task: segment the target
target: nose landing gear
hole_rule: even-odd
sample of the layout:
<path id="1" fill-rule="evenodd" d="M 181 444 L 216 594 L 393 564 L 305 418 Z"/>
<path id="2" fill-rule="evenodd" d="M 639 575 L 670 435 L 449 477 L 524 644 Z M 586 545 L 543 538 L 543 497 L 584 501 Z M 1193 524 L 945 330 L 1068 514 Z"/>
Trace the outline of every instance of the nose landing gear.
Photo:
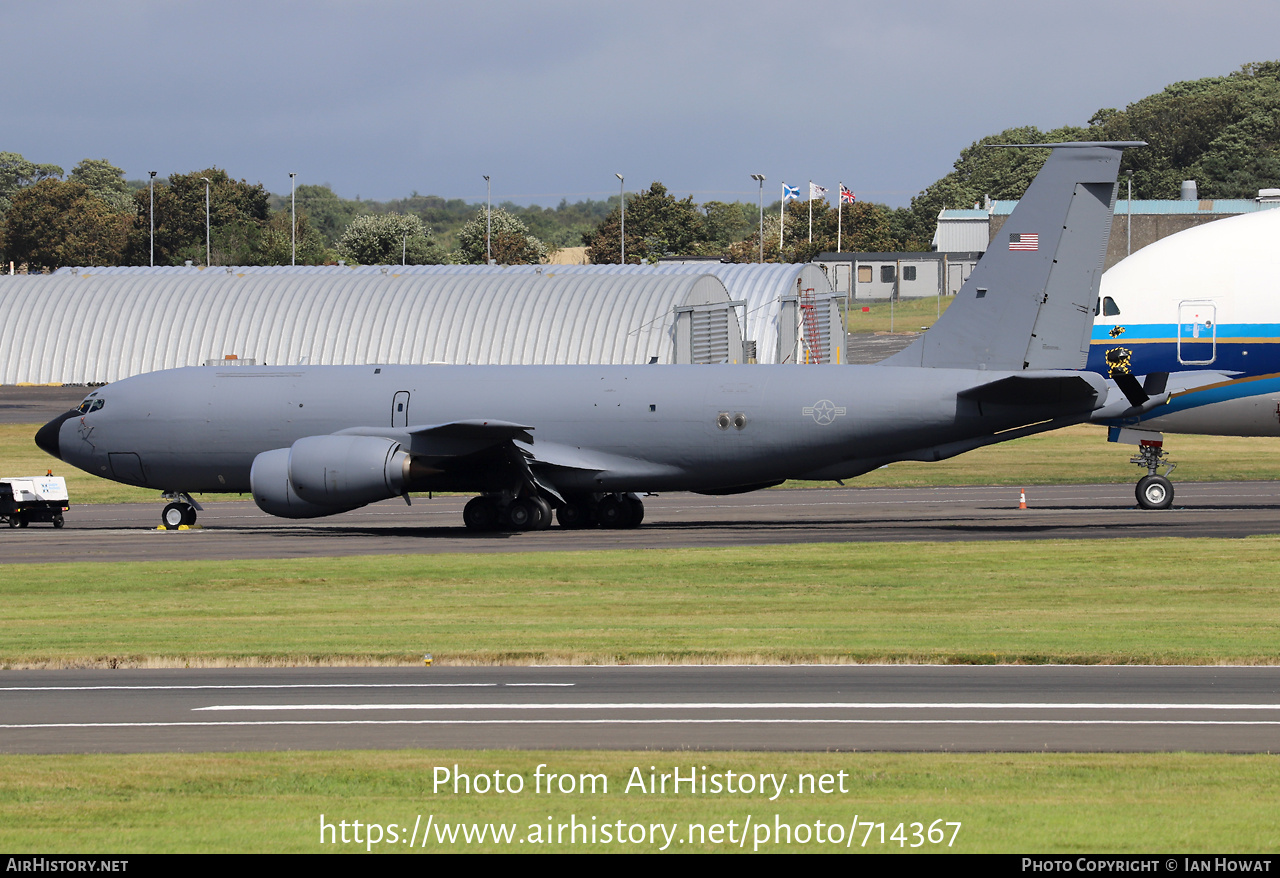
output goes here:
<path id="1" fill-rule="evenodd" d="M 195 524 L 198 511 L 202 511 L 202 507 L 188 494 L 184 492 L 167 492 L 162 495 L 162 499 L 173 501 L 164 507 L 161 516 L 162 528 L 168 530 L 175 530 L 185 526 L 189 528 Z"/>

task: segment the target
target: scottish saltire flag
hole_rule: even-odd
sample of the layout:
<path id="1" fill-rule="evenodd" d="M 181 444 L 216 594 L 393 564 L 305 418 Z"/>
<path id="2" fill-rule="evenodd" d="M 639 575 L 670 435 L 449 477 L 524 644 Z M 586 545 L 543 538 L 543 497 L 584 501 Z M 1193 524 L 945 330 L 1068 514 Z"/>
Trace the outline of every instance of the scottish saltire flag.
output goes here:
<path id="1" fill-rule="evenodd" d="M 841 203 L 856 203 L 856 195 L 842 184 L 840 186 L 840 199 Z"/>
<path id="2" fill-rule="evenodd" d="M 810 194 L 809 196 L 811 200 L 820 198 L 824 198 L 828 190 L 826 188 L 810 182 L 809 189 L 810 187 Z"/>
<path id="3" fill-rule="evenodd" d="M 783 197 L 782 199 L 784 202 L 789 199 L 799 199 L 799 187 L 791 187 L 784 183 L 782 184 L 783 188 Z"/>

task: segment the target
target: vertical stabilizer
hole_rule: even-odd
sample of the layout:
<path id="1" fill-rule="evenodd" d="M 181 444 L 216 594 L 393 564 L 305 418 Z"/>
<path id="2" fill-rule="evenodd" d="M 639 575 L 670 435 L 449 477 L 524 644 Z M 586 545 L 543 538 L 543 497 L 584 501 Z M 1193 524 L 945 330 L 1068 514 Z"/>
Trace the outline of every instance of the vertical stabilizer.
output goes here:
<path id="1" fill-rule="evenodd" d="M 1112 217 L 1122 148 L 1143 143 L 1051 143 L 1052 153 L 948 309 L 927 333 L 903 351 L 884 361 L 882 365 L 1010 371 L 1082 368 L 1085 364 Z"/>

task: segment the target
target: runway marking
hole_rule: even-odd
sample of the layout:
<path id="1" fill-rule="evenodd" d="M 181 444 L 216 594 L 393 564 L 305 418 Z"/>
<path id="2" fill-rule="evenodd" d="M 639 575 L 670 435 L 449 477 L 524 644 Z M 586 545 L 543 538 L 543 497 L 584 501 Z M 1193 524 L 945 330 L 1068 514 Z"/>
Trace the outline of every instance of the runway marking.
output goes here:
<path id="1" fill-rule="evenodd" d="M 195 711 L 414 710 L 735 710 L 825 710 L 851 709 L 856 710 L 1017 710 L 1259 710 L 1280 710 L 1280 704 L 1124 703 L 1056 703 L 1034 702 L 1009 703 L 971 702 L 945 703 L 836 702 L 735 702 L 717 703 L 695 702 L 643 702 L 483 703 L 398 703 L 250 705 L 214 705 L 191 709 Z"/>
<path id="2" fill-rule="evenodd" d="M 1280 726 L 1280 721 L 1186 720 L 1082 720 L 1022 719 L 843 719 L 821 718 L 803 719 L 781 718 L 766 719 L 722 718 L 646 719 L 636 718 L 610 718 L 606 719 L 497 719 L 463 720 L 426 719 L 416 720 L 299 720 L 99 723 L 0 724 L 0 729 L 25 730 L 87 728 L 147 728 L 297 726 L 401 725 L 453 726 L 484 725 L 614 725 L 699 724 L 714 725 L 735 724 L 758 725 L 951 725 L 1124 726 Z"/>
<path id="3" fill-rule="evenodd" d="M 315 689 L 338 688 L 372 689 L 385 688 L 484 688 L 507 687 L 574 687 L 575 683 L 380 683 L 358 684 L 231 684 L 187 685 L 122 685 L 76 686 L 6 687 L 0 687 L 0 692 L 35 691 L 157 690 L 284 689 Z"/>

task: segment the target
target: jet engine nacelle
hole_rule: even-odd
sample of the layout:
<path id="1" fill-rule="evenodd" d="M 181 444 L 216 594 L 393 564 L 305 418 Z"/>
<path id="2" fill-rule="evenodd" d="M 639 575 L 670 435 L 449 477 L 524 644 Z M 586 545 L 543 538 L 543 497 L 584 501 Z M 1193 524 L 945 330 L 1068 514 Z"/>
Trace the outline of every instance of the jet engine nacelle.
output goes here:
<path id="1" fill-rule="evenodd" d="M 328 435 L 302 438 L 289 447 L 261 453 L 254 460 L 250 475 L 251 490 L 256 504 L 266 513 L 287 518 L 312 518 L 341 513 L 402 494 L 408 482 L 410 457 L 396 441 L 380 437 Z"/>

